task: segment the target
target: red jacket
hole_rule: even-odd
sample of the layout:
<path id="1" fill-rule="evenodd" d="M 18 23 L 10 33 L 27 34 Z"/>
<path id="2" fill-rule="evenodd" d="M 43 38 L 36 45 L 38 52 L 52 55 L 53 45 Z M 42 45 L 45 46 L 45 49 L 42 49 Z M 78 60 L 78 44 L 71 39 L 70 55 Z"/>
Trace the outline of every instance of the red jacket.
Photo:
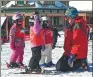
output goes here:
<path id="1" fill-rule="evenodd" d="M 30 37 L 31 47 L 42 46 L 44 44 L 43 37 L 43 31 L 41 29 L 38 34 L 35 33 L 32 26 L 31 28 L 30 26 Z"/>
<path id="2" fill-rule="evenodd" d="M 72 44 L 71 53 L 75 55 L 77 55 L 77 57 L 78 59 L 87 58 L 88 46 L 87 33 L 86 23 L 82 17 L 76 17 L 74 23 L 73 27 L 73 31 Z"/>
<path id="3" fill-rule="evenodd" d="M 24 39 L 25 33 L 23 28 L 15 25 L 13 25 L 10 30 L 10 46 L 13 45 L 16 47 L 20 47 L 20 46 L 24 47 Z"/>
<path id="4" fill-rule="evenodd" d="M 43 29 L 43 31 L 45 38 L 44 36 L 45 42 L 45 44 L 48 44 L 53 42 L 53 33 L 51 29 L 49 28 L 45 28 L 47 29 Z"/>
<path id="5" fill-rule="evenodd" d="M 13 25 L 10 30 L 10 35 L 12 35 L 16 37 L 17 38 L 24 38 L 25 33 L 21 31 L 23 30 L 20 30 L 24 28 L 14 25 Z"/>
<path id="6" fill-rule="evenodd" d="M 65 49 L 64 55 L 69 56 L 70 54 L 71 49 L 72 45 L 72 30 L 68 28 L 65 28 L 64 37 L 64 51 Z"/>

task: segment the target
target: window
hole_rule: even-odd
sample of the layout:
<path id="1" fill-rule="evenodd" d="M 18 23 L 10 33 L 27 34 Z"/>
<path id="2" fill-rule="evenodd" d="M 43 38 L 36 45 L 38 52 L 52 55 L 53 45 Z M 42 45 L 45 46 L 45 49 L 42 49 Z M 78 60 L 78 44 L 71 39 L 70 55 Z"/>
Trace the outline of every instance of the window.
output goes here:
<path id="1" fill-rule="evenodd" d="M 90 24 L 93 24 L 93 17 L 90 17 Z"/>
<path id="2" fill-rule="evenodd" d="M 59 10 L 59 13 L 64 13 L 64 11 L 63 10 Z"/>
<path id="3" fill-rule="evenodd" d="M 54 25 L 59 25 L 59 17 L 53 17 L 54 23 Z"/>
<path id="4" fill-rule="evenodd" d="M 53 2 L 50 4 L 54 5 L 55 3 L 55 1 L 51 1 Z"/>
<path id="5" fill-rule="evenodd" d="M 52 5 L 55 4 L 55 1 L 44 1 L 44 4 L 48 4 Z"/>
<path id="6" fill-rule="evenodd" d="M 50 13 L 50 10 L 45 10 L 45 13 Z"/>
<path id="7" fill-rule="evenodd" d="M 19 6 L 23 6 L 24 5 L 24 1 L 17 1 L 17 5 Z"/>
<path id="8" fill-rule="evenodd" d="M 52 13 L 57 13 L 57 10 L 52 10 Z"/>

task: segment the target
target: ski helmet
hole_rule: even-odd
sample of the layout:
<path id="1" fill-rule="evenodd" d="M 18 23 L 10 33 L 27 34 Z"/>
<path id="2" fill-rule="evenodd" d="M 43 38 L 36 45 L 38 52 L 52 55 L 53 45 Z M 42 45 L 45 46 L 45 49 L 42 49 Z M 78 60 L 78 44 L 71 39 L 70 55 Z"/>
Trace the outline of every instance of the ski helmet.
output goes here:
<path id="1" fill-rule="evenodd" d="M 43 21 L 48 21 L 48 17 L 45 16 L 40 19 Z"/>
<path id="2" fill-rule="evenodd" d="M 13 15 L 12 20 L 14 20 L 14 21 L 19 19 L 23 20 L 23 16 L 19 13 L 17 13 Z"/>
<path id="3" fill-rule="evenodd" d="M 23 21 L 23 16 L 19 13 L 15 13 L 17 14 L 14 14 L 12 18 L 13 22 L 14 24 L 15 22 L 18 26 L 21 25 L 22 25 Z"/>
<path id="4" fill-rule="evenodd" d="M 48 17 L 44 16 L 42 17 L 41 18 L 42 24 L 42 28 L 47 28 L 48 26 Z"/>
<path id="5" fill-rule="evenodd" d="M 33 26 L 34 24 L 34 16 L 30 16 L 29 19 L 29 26 Z"/>
<path id="6" fill-rule="evenodd" d="M 72 7 L 71 7 L 67 9 L 65 13 L 66 16 L 72 18 L 76 17 L 78 14 L 78 12 L 76 8 Z"/>

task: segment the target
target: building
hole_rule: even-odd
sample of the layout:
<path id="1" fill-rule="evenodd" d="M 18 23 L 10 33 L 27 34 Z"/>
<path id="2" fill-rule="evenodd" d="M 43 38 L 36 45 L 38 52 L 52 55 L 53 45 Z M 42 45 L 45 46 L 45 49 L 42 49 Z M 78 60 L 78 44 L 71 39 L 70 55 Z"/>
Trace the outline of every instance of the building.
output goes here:
<path id="1" fill-rule="evenodd" d="M 30 2 L 26 1 L 15 1 L 15 5 L 12 6 L 8 8 L 2 8 L 4 9 L 0 12 L 5 13 L 2 15 L 8 16 L 8 17 L 13 15 L 14 12 L 16 12 L 20 11 L 22 14 L 23 12 L 23 14 L 25 18 L 24 20 L 27 20 L 28 20 L 28 17 L 31 16 L 31 13 L 37 10 L 37 12 L 38 10 L 41 16 L 44 15 L 50 16 L 49 17 L 51 21 L 52 25 L 58 25 L 65 24 L 63 19 L 63 22 L 62 20 L 62 16 L 64 16 L 64 13 L 66 9 L 64 8 L 57 7 L 55 8 L 51 8 L 53 6 L 55 6 L 55 1 L 54 0 L 52 1 L 40 1 L 41 5 L 47 6 L 45 8 L 43 6 L 41 7 L 35 7 L 35 4 L 31 5 L 30 6 Z M 69 5 L 69 1 L 60 1 L 63 3 L 67 6 Z M 25 23 L 25 25 L 29 25 L 27 23 L 27 21 Z M 50 8 L 48 6 L 49 6 L 52 5 Z"/>
<path id="2" fill-rule="evenodd" d="M 57 26 L 57 28 L 62 30 L 62 28 L 66 25 L 67 21 L 66 22 L 64 14 L 67 7 L 68 8 L 69 6 L 69 1 L 67 1 L 59 0 L 61 1 L 57 0 L 46 0 L 42 1 L 44 0 L 39 0 L 35 2 L 31 2 L 26 0 L 24 1 L 11 1 L 4 6 L 6 7 L 2 7 L 1 10 L 1 16 L 5 17 L 6 21 L 5 22 L 7 23 L 2 24 L 5 26 L 2 26 L 2 30 L 7 31 L 5 32 L 7 36 L 8 39 L 8 36 L 9 32 L 12 22 L 12 17 L 15 12 L 21 12 L 23 15 L 24 20 L 24 24 L 23 26 L 26 30 L 28 27 L 28 22 L 29 16 L 30 16 L 32 15 L 34 11 L 38 11 L 41 17 L 42 16 L 47 15 L 50 19 L 51 23 L 51 27 L 56 26 Z M 91 24 L 90 21 L 91 21 L 92 13 L 93 12 L 79 12 L 79 15 L 85 17 L 83 18 L 89 22 L 86 23 Z M 28 31 L 27 32 L 28 34 Z"/>
<path id="3" fill-rule="evenodd" d="M 9 31 L 12 24 L 12 17 L 15 12 L 21 12 L 23 15 L 24 20 L 24 24 L 23 26 L 26 30 L 28 27 L 28 20 L 29 16 L 30 16 L 32 15 L 34 11 L 38 11 L 40 15 L 40 16 L 44 16 L 45 15 L 49 16 L 51 22 L 51 26 L 55 25 L 59 26 L 60 25 L 65 24 L 65 21 L 63 17 L 61 17 L 65 15 L 64 14 L 66 9 L 66 5 L 67 6 L 69 5 L 69 1 L 62 1 L 58 3 L 57 4 L 56 6 L 55 4 L 55 0 L 48 1 L 50 0 L 46 1 L 48 0 L 44 1 L 40 1 L 32 2 L 34 3 L 24 0 L 26 1 L 11 1 L 5 5 L 5 6 L 1 8 L 1 16 L 5 17 L 5 21 L 6 23 L 2 24 L 3 26 L 2 25 L 2 30 L 1 32 L 6 34 L 2 34 L 2 36 L 7 36 L 7 40 L 8 39 Z M 60 3 L 60 6 L 57 6 L 59 5 Z M 29 31 L 25 32 L 28 33 L 28 32 Z M 2 32 L 5 31 L 7 32 Z"/>
<path id="4" fill-rule="evenodd" d="M 2 6 L 6 5 L 9 1 L 1 1 L 1 6 Z"/>

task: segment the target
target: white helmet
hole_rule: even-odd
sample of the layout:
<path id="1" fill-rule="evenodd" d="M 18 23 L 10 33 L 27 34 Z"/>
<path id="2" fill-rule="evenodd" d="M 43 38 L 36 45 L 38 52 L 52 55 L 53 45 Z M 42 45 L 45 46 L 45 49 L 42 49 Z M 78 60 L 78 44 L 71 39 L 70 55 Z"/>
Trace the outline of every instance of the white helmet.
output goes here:
<path id="1" fill-rule="evenodd" d="M 34 22 L 34 16 L 30 16 L 29 18 L 29 22 Z"/>
<path id="2" fill-rule="evenodd" d="M 12 20 L 14 20 L 14 21 L 18 19 L 23 19 L 23 16 L 19 13 L 17 13 L 13 15 Z"/>
<path id="3" fill-rule="evenodd" d="M 41 18 L 42 21 L 47 21 L 48 19 L 48 17 L 44 16 L 42 17 Z"/>

